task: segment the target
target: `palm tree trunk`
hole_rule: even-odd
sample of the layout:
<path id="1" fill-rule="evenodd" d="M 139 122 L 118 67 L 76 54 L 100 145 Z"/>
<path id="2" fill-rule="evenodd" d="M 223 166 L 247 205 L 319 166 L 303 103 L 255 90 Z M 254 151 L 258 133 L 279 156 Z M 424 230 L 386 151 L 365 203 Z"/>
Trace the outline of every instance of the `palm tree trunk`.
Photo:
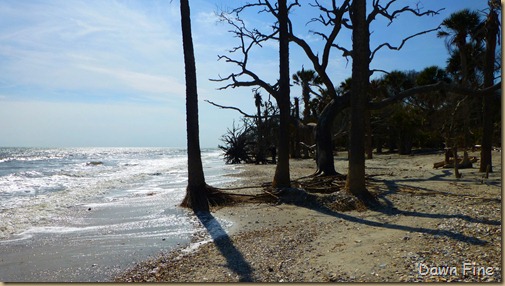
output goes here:
<path id="1" fill-rule="evenodd" d="M 310 101 L 310 89 L 308 83 L 309 82 L 303 82 L 302 85 L 302 95 L 304 103 L 303 118 L 303 123 L 307 124 L 308 122 L 309 124 L 310 114 L 310 107 L 309 109 Z"/>
<path id="2" fill-rule="evenodd" d="M 499 30 L 499 22 L 498 17 L 494 9 L 491 9 L 486 22 L 486 47 L 484 69 L 484 88 L 492 86 L 494 82 L 494 68 L 495 58 L 496 40 Z M 481 172 L 492 172 L 492 147 L 493 125 L 491 105 L 491 95 L 488 94 L 483 96 L 483 118 L 481 150 L 481 162 L 479 170 Z"/>
<path id="3" fill-rule="evenodd" d="M 278 0 L 279 10 L 278 9 L 279 32 L 279 56 L 280 61 L 279 66 L 280 75 L 279 82 L 279 90 L 277 98 L 280 115 L 278 158 L 275 174 L 273 182 L 273 187 L 278 188 L 290 187 L 289 153 L 289 134 L 290 112 L 290 89 L 289 58 L 288 18 L 287 4 L 285 0 Z"/>
<path id="4" fill-rule="evenodd" d="M 373 198 L 366 188 L 365 181 L 365 124 L 364 120 L 367 110 L 367 104 L 370 72 L 369 67 L 370 50 L 369 47 L 369 28 L 366 19 L 366 0 L 354 0 L 351 6 L 352 20 L 353 28 L 352 32 L 353 42 L 353 54 L 351 90 L 351 126 L 350 137 L 349 160 L 349 167 L 346 185 L 347 190 L 361 200 L 365 202 L 371 202 Z"/>
<path id="5" fill-rule="evenodd" d="M 293 122 L 294 128 L 294 135 L 292 151 L 292 158 L 300 158 L 301 154 L 300 153 L 300 143 L 299 145 L 300 139 L 300 130 L 302 125 L 301 121 L 299 117 L 299 100 L 296 96 L 294 99 L 295 103 L 295 114 Z"/>
<path id="6" fill-rule="evenodd" d="M 182 202 L 187 206 L 192 208 L 195 212 L 200 211 L 209 212 L 209 207 L 206 190 L 206 186 L 203 169 L 199 139 L 198 104 L 196 67 L 194 53 L 191 30 L 190 9 L 188 0 L 181 0 L 180 6 L 184 56 L 185 68 L 186 94 L 186 110 L 187 132 L 188 175 L 188 183 L 186 197 Z"/>

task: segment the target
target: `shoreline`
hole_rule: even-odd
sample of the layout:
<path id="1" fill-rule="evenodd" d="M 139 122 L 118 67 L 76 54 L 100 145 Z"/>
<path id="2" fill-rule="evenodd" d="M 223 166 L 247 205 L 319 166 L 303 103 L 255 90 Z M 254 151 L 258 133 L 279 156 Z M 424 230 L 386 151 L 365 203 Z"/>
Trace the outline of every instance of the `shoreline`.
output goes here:
<path id="1" fill-rule="evenodd" d="M 377 210 L 337 212 L 285 204 L 274 205 L 263 203 L 252 203 L 221 208 L 213 212 L 211 218 L 199 218 L 213 238 L 213 242 L 202 245 L 194 252 L 184 253 L 180 249 L 153 258 L 125 271 L 116 278 L 116 282 L 137 281 L 152 282 L 156 281 L 175 282 L 236 282 L 240 281 L 273 282 L 397 282 L 480 281 L 501 282 L 501 153 L 493 152 L 495 170 L 485 182 L 476 168 L 459 170 L 463 173 L 463 179 L 456 180 L 449 169 L 433 169 L 433 163 L 443 158 L 443 154 L 400 155 L 392 154 L 376 155 L 374 159 L 367 161 L 367 174 L 374 176 L 369 187 L 387 207 Z M 231 186 L 251 186 L 270 181 L 275 165 L 242 165 L 240 173 L 232 175 L 240 179 Z M 309 175 L 314 172 L 314 160 L 290 160 L 291 178 L 297 178 Z M 460 271 L 451 275 L 437 272 L 445 267 L 450 270 L 457 266 L 459 271 L 464 263 L 469 263 L 464 276 Z M 335 160 L 336 171 L 343 170 L 347 165 L 345 153 L 340 153 Z M 213 218 L 229 220 L 234 224 L 225 231 Z M 477 272 L 480 268 L 493 269 L 483 275 L 472 275 L 475 268 Z M 240 189 L 237 193 L 254 193 L 260 189 Z"/>
<path id="2" fill-rule="evenodd" d="M 92 148 L 54 150 L 45 148 L 36 149 L 28 148 L 20 152 L 11 152 L 12 158 L 22 163 L 4 168 L 7 173 L 12 173 L 26 188 L 43 189 L 47 181 L 55 180 L 62 187 L 51 191 L 17 197 L 6 195 L 15 202 L 18 197 L 20 203 L 0 209 L 0 282 L 100 282 L 109 281 L 120 272 L 163 251 L 168 252 L 190 242 L 195 230 L 191 211 L 177 207 L 185 193 L 186 158 L 182 151 L 169 148 L 110 148 L 97 150 Z M 202 152 L 208 183 L 217 186 L 230 182 L 235 179 L 224 175 L 235 172 L 233 166 L 225 166 L 216 148 Z M 16 189 L 18 181 L 11 181 L 9 187 Z M 85 165 L 95 161 L 102 161 L 103 165 Z M 34 171 L 37 175 L 32 178 L 24 175 Z M 33 161 L 37 164 L 22 164 Z M 22 169 L 15 172 L 15 166 Z M 48 172 L 43 174 L 42 169 Z"/>
<path id="3" fill-rule="evenodd" d="M 189 211 L 177 207 L 171 197 L 175 196 L 182 201 L 183 192 L 171 192 L 166 194 L 160 193 L 136 197 L 136 204 L 129 204 L 119 201 L 107 203 L 98 203 L 92 202 L 84 203 L 69 210 L 69 216 L 62 220 L 58 226 L 42 227 L 35 228 L 28 232 L 24 232 L 8 240 L 0 241 L 0 281 L 7 282 L 101 282 L 110 281 L 113 276 L 161 252 L 167 252 L 190 243 L 193 232 L 197 231 L 194 227 L 192 215 Z M 155 196 L 157 203 L 152 203 Z"/>

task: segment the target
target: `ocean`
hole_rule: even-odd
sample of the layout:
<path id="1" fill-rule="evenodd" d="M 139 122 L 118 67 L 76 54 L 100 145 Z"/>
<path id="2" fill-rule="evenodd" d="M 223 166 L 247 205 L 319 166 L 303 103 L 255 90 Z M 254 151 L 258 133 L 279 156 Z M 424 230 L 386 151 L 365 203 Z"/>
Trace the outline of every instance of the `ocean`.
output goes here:
<path id="1" fill-rule="evenodd" d="M 134 248 L 136 243 L 149 244 L 153 252 L 176 247 L 188 243 L 193 235 L 199 230 L 190 212 L 178 207 L 184 196 L 187 183 L 187 155 L 185 149 L 169 148 L 0 148 L 0 251 L 5 259 L 0 258 L 0 267 L 16 264 L 7 260 L 8 249 L 24 249 L 28 246 L 39 245 L 45 240 L 52 248 L 55 241 L 67 241 L 67 252 L 71 250 L 70 240 L 77 240 L 99 245 L 106 240 L 111 244 Z M 220 149 L 202 149 L 202 159 L 207 184 L 218 187 L 236 180 L 226 175 L 238 172 L 233 165 L 225 165 Z M 5 272 L 0 271 L 0 281 L 18 281 L 19 275 Z M 231 222 L 220 221 L 223 227 L 231 226 Z M 84 278 L 77 277 L 75 281 L 89 281 Z M 28 263 L 19 258 L 19 265 Z M 55 259 L 51 256 L 39 259 Z M 81 250 L 83 256 L 90 254 Z M 32 279 L 20 279 L 27 282 Z"/>

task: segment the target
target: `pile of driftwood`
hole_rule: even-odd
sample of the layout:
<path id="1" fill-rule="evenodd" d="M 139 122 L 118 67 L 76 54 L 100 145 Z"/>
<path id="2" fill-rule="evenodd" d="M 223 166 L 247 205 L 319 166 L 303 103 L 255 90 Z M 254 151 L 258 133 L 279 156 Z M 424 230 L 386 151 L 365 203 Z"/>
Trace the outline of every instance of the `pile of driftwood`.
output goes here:
<path id="1" fill-rule="evenodd" d="M 457 162 L 457 169 L 472 168 L 474 163 L 478 162 L 478 158 L 474 156 L 470 158 L 466 150 L 464 153 L 463 158 L 458 158 L 458 156 L 457 155 L 455 159 L 451 149 L 446 149 L 445 153 L 445 157 L 444 161 L 434 163 L 434 167 L 435 169 L 440 168 L 454 168 L 455 166 L 455 162 Z"/>

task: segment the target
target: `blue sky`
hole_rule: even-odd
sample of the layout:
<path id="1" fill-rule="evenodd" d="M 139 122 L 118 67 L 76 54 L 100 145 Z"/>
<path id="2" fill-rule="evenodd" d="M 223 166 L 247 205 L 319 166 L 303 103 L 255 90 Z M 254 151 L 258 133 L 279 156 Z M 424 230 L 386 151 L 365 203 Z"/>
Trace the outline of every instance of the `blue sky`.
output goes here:
<path id="1" fill-rule="evenodd" d="M 184 74 L 180 26 L 179 1 L 155 0 L 22 0 L 1 0 L 0 8 L 0 146 L 63 147 L 88 146 L 153 146 L 186 147 Z M 224 54 L 238 43 L 228 32 L 229 26 L 217 22 L 215 11 L 235 6 L 243 1 L 213 1 L 191 0 L 192 20 L 197 67 L 200 104 L 200 135 L 202 147 L 217 147 L 220 138 L 234 121 L 239 122 L 240 115 L 236 111 L 218 109 L 202 101 L 206 99 L 225 105 L 237 106 L 247 112 L 254 113 L 253 96 L 250 88 L 216 90 L 221 84 L 208 80 L 237 70 L 234 65 L 217 61 L 218 54 Z M 379 20 L 372 25 L 371 49 L 386 41 L 397 46 L 405 36 L 424 30 L 437 27 L 450 13 L 465 8 L 484 9 L 488 2 L 484 0 L 423 0 L 421 6 L 428 9 L 446 8 L 438 16 L 421 18 L 402 16 L 388 28 L 385 21 Z M 443 40 L 431 33 L 409 41 L 400 52 L 383 51 L 378 53 L 370 67 L 386 70 L 418 70 L 431 65 L 445 66 L 447 55 Z M 255 51 L 250 61 L 253 70 L 267 81 L 274 82 L 278 71 L 276 43 L 272 42 Z M 309 1 L 302 1 L 303 7 L 294 11 L 292 16 L 297 34 L 306 39 L 317 51 L 322 41 L 308 31 L 323 29 L 315 23 L 305 25 L 317 12 L 306 5 Z M 337 83 L 350 76 L 351 64 L 335 49 L 330 66 L 332 76 Z M 301 51 L 291 44 L 291 73 L 312 66 Z M 267 30 L 272 20 L 266 15 L 246 14 L 246 24 Z M 336 39 L 340 44 L 351 49 L 350 32 L 346 31 Z M 292 87 L 292 96 L 299 96 L 300 88 Z M 420 1 L 400 0 L 402 6 Z"/>

